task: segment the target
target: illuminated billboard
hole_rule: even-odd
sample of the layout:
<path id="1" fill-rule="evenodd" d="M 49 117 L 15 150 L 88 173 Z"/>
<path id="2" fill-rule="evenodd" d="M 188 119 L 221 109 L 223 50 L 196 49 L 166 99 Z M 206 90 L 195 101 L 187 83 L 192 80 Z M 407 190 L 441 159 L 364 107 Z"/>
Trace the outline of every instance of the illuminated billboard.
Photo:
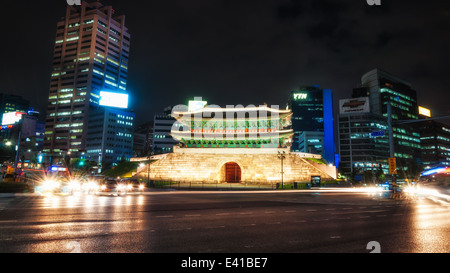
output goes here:
<path id="1" fill-rule="evenodd" d="M 365 113 L 370 112 L 370 108 L 369 99 L 368 97 L 362 97 L 358 98 L 346 99 L 339 100 L 339 114 L 356 113 Z"/>
<path id="2" fill-rule="evenodd" d="M 100 99 L 99 104 L 102 106 L 114 107 L 119 108 L 128 108 L 128 94 L 110 92 L 102 91 L 100 93 Z"/>
<path id="3" fill-rule="evenodd" d="M 20 112 L 11 112 L 9 113 L 4 113 L 2 119 L 2 126 L 7 125 L 12 125 L 19 122 L 21 120 L 22 116 L 22 115 L 26 115 L 26 113 Z"/>
<path id="4" fill-rule="evenodd" d="M 429 109 L 419 106 L 419 114 L 427 117 L 431 117 L 431 113 L 430 109 Z"/>
<path id="5" fill-rule="evenodd" d="M 199 110 L 203 109 L 207 105 L 207 101 L 195 100 L 190 100 L 188 103 L 188 111 L 190 112 Z"/>

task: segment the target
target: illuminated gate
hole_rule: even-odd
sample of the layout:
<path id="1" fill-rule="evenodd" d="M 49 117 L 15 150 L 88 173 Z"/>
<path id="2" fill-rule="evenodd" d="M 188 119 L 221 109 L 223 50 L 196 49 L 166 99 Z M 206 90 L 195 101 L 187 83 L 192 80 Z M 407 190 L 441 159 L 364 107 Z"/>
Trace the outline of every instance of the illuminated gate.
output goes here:
<path id="1" fill-rule="evenodd" d="M 226 182 L 231 183 L 240 183 L 241 179 L 241 170 L 240 166 L 237 163 L 231 162 L 225 164 L 225 176 Z"/>

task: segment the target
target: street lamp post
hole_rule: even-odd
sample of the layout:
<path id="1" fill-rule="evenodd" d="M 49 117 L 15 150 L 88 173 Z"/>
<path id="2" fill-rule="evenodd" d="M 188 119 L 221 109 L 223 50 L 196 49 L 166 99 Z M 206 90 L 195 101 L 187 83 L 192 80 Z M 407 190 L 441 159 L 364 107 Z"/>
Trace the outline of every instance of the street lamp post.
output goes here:
<path id="1" fill-rule="evenodd" d="M 282 190 L 284 187 L 284 172 L 283 161 L 286 157 L 285 156 L 285 151 L 282 152 L 282 154 L 279 150 L 278 153 L 278 159 L 282 160 L 281 161 L 281 174 Z"/>
<path id="2" fill-rule="evenodd" d="M 147 175 L 147 182 L 149 186 L 150 183 L 150 178 L 149 180 L 150 172 L 151 158 L 154 154 L 154 152 L 150 152 L 152 153 L 148 156 L 148 160 Z"/>

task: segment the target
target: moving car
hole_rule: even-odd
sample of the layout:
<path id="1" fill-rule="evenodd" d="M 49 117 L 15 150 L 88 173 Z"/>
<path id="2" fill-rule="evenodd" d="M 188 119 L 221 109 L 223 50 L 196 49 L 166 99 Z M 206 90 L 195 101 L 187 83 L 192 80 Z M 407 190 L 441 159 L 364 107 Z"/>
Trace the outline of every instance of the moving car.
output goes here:
<path id="1" fill-rule="evenodd" d="M 50 175 L 45 177 L 42 181 L 38 182 L 38 187 L 37 185 L 36 190 L 42 193 L 48 193 L 67 194 L 71 195 L 81 190 L 81 186 L 80 182 L 76 179 L 72 177 L 62 176 L 55 176 Z"/>
<path id="2" fill-rule="evenodd" d="M 141 193 L 144 191 L 145 187 L 144 183 L 142 183 L 137 179 L 131 178 L 127 178 L 120 181 L 125 184 L 126 184 L 126 188 L 128 193 L 134 193 L 132 192 Z"/>
<path id="3" fill-rule="evenodd" d="M 98 191 L 97 189 L 96 194 L 104 194 L 118 196 L 124 194 L 127 192 L 125 184 L 120 182 L 113 178 L 104 178 L 99 184 Z"/>

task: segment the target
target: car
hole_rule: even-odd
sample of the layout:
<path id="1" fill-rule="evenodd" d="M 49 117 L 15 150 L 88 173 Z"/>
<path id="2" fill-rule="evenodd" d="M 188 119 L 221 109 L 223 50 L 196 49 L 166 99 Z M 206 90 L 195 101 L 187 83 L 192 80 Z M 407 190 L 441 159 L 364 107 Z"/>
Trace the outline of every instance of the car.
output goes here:
<path id="1" fill-rule="evenodd" d="M 55 176 L 51 175 L 49 176 L 45 176 L 42 180 L 38 182 L 38 186 L 36 188 L 37 191 L 44 193 L 67 194 L 71 195 L 81 190 L 81 185 L 78 179 L 73 177 L 61 176 Z"/>
<path id="2" fill-rule="evenodd" d="M 104 178 L 99 184 L 99 186 L 96 192 L 96 194 L 105 194 L 117 196 L 124 194 L 127 192 L 125 184 L 120 182 L 113 178 Z"/>
<path id="3" fill-rule="evenodd" d="M 132 178 L 128 178 L 126 179 L 122 179 L 121 182 L 125 184 L 126 184 L 126 188 L 128 193 L 133 192 L 141 193 L 144 191 L 145 187 L 144 183 L 142 183 L 137 179 Z"/>
<path id="4" fill-rule="evenodd" d="M 100 186 L 101 180 L 102 182 L 105 178 L 105 176 L 100 175 L 97 175 L 93 176 L 84 176 L 82 179 L 81 188 L 83 193 L 88 194 L 92 194 L 97 192 Z"/>

